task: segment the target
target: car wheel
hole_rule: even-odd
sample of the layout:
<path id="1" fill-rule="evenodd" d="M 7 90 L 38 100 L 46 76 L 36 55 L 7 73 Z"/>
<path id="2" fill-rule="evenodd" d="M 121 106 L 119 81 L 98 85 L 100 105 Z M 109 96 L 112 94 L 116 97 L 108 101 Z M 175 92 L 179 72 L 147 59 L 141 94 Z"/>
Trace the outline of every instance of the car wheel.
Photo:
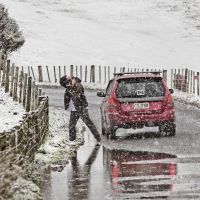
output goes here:
<path id="1" fill-rule="evenodd" d="M 106 133 L 105 123 L 102 117 L 101 121 L 102 129 L 102 135 L 105 135 Z"/>
<path id="2" fill-rule="evenodd" d="M 163 133 L 167 136 L 175 136 L 176 134 L 176 124 L 173 122 L 167 122 L 169 123 L 165 123 L 159 126 L 159 130 L 161 133 L 162 135 Z"/>
<path id="3" fill-rule="evenodd" d="M 116 129 L 113 127 L 109 127 L 111 128 L 106 129 L 106 135 L 107 139 L 116 139 Z"/>

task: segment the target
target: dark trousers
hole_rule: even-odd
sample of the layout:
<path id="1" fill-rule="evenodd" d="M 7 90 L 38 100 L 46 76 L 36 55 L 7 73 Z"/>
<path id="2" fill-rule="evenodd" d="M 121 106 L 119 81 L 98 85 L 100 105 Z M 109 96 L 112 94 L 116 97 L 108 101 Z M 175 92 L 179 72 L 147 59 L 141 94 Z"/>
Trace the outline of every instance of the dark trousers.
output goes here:
<path id="1" fill-rule="evenodd" d="M 71 111 L 70 117 L 69 128 L 69 140 L 72 141 L 76 139 L 76 129 L 75 127 L 80 117 L 87 126 L 91 132 L 94 136 L 97 141 L 100 141 L 100 136 L 97 129 L 92 121 L 89 116 L 88 109 L 84 109 L 81 111 Z"/>

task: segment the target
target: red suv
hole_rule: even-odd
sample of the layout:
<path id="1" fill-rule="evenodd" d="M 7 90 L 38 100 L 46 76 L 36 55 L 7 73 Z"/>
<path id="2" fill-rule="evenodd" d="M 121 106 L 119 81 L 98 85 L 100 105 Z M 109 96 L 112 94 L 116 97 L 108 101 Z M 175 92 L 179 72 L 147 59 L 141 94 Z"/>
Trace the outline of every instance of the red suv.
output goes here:
<path id="1" fill-rule="evenodd" d="M 106 91 L 106 93 L 102 92 L 98 92 L 96 96 L 104 97 L 101 105 L 102 127 L 102 135 L 106 134 L 107 138 L 115 138 L 116 134 L 116 130 L 119 128 L 142 128 L 145 126 L 150 127 L 155 126 L 159 126 L 159 131 L 167 135 L 174 136 L 176 132 L 175 115 L 174 103 L 172 95 L 173 90 L 168 88 L 163 78 L 159 72 L 137 72 L 135 73 L 115 73 L 113 79 L 109 81 Z"/>

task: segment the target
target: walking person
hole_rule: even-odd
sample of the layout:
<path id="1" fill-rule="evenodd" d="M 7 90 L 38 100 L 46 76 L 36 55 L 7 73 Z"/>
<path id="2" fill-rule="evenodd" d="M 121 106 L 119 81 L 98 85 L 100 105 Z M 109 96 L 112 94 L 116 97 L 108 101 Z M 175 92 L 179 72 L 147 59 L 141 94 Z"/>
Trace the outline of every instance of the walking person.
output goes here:
<path id="1" fill-rule="evenodd" d="M 64 96 L 64 101 L 65 109 L 70 111 L 69 131 L 69 140 L 72 142 L 76 140 L 76 127 L 77 121 L 78 121 L 80 117 L 90 130 L 91 132 L 94 136 L 98 143 L 101 141 L 100 135 L 97 129 L 94 124 L 90 118 L 88 111 L 88 103 L 86 97 L 84 93 L 84 89 L 80 79 L 77 77 L 62 76 L 60 80 L 60 84 L 64 87 L 66 88 Z"/>

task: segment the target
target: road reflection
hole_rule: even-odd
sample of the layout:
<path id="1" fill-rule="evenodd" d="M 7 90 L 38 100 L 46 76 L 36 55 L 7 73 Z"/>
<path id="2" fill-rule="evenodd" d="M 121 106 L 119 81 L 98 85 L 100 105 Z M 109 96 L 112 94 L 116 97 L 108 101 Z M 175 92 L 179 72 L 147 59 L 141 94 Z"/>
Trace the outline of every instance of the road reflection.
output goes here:
<path id="1" fill-rule="evenodd" d="M 106 168 L 109 175 L 114 199 L 126 199 L 160 198 L 168 198 L 168 197 L 173 189 L 172 179 L 177 173 L 177 167 L 173 160 L 177 156 L 163 153 L 143 152 L 133 152 L 125 150 L 115 150 L 117 149 L 109 150 L 105 148 L 103 150 L 104 163 L 104 167 Z"/>
<path id="2" fill-rule="evenodd" d="M 77 149 L 73 154 L 73 156 L 69 159 L 71 160 L 72 172 L 71 176 L 69 179 L 69 199 L 72 200 L 77 200 L 88 199 L 89 190 L 90 184 L 90 171 L 91 167 L 95 160 L 98 154 L 100 147 L 99 145 L 96 145 L 83 166 L 80 166 L 79 162 L 77 158 Z"/>

